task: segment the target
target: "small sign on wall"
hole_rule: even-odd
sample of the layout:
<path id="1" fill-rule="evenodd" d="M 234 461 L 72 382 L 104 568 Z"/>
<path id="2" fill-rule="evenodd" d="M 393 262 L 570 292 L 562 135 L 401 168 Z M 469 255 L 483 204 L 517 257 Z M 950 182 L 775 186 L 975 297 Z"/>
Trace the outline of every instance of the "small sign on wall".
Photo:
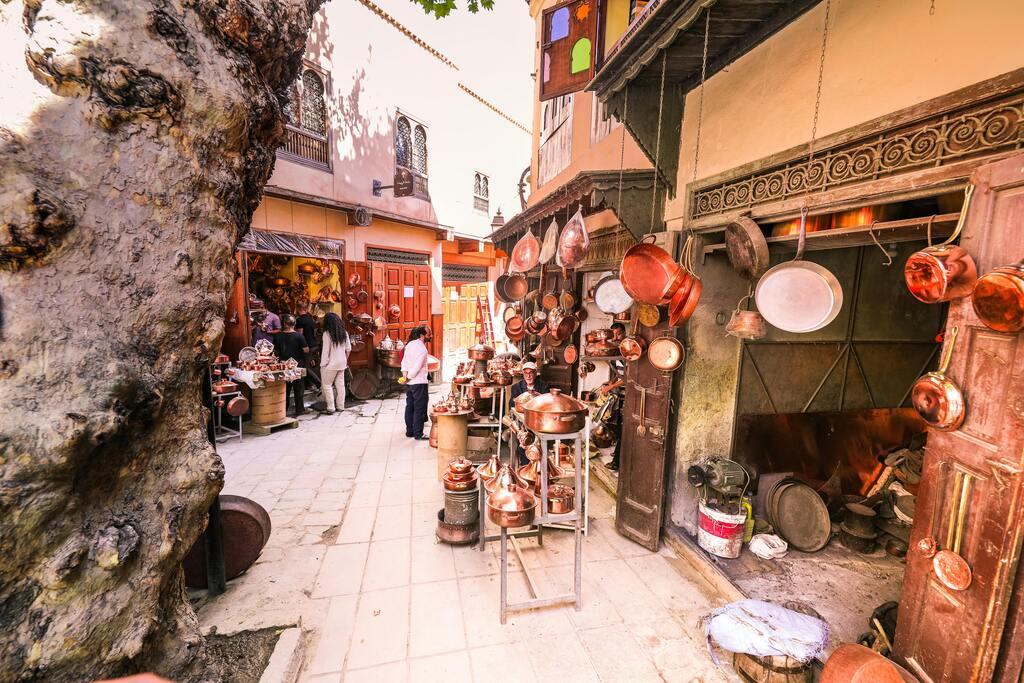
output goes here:
<path id="1" fill-rule="evenodd" d="M 403 294 L 404 298 L 414 298 L 414 287 L 410 286 L 403 286 Z"/>

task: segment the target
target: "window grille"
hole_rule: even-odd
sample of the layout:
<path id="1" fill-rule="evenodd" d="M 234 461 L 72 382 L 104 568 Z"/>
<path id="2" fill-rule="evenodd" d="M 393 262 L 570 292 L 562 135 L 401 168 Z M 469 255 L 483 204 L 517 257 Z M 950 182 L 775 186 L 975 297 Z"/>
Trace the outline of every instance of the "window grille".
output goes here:
<path id="1" fill-rule="evenodd" d="M 487 282 L 487 268 L 484 266 L 471 266 L 455 264 L 443 264 L 442 269 L 442 282 L 472 283 Z"/>
<path id="2" fill-rule="evenodd" d="M 390 249 L 379 248 L 375 247 L 367 247 L 367 260 L 382 263 L 388 263 L 406 265 L 429 265 L 429 255 L 427 254 Z"/>
<path id="3" fill-rule="evenodd" d="M 426 132 L 422 126 L 418 125 L 414 129 L 413 152 L 413 170 L 425 176 L 428 174 L 427 167 L 427 151 Z"/>
<path id="4" fill-rule="evenodd" d="M 326 123 L 325 90 L 323 81 L 317 73 L 308 69 L 302 75 L 301 120 L 301 127 L 310 132 L 325 137 L 327 132 Z"/>
<path id="5" fill-rule="evenodd" d="M 396 165 L 407 168 L 412 168 L 411 159 L 412 146 L 411 131 L 411 127 L 407 118 L 401 116 L 397 119 L 395 142 L 395 153 Z"/>
<path id="6" fill-rule="evenodd" d="M 479 173 L 474 174 L 473 201 L 474 210 L 486 213 L 489 211 L 489 199 L 488 176 Z"/>

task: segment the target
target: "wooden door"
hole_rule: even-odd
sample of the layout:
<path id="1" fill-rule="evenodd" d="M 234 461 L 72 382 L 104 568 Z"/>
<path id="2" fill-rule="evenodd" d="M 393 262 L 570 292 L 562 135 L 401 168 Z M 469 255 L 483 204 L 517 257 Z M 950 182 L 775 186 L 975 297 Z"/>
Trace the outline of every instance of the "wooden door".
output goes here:
<path id="1" fill-rule="evenodd" d="M 658 550 L 662 523 L 666 468 L 666 445 L 673 381 L 673 374 L 654 369 L 644 355 L 640 360 L 627 364 L 617 497 L 616 528 L 621 534 L 654 551 Z M 639 331 L 648 341 L 673 331 L 664 322 L 654 328 L 639 327 Z M 642 435 L 638 430 L 642 422 L 647 432 Z M 643 417 L 641 421 L 641 399 L 643 403 Z"/>
<path id="2" fill-rule="evenodd" d="M 405 342 L 413 328 L 419 325 L 431 326 L 431 274 L 429 266 L 371 262 L 374 291 L 382 291 L 384 315 L 387 325 L 380 338 L 386 333 L 394 340 L 399 339 Z M 391 318 L 388 311 L 392 305 L 397 305 L 400 311 L 397 321 Z"/>
<path id="3" fill-rule="evenodd" d="M 946 335 L 947 344 L 952 326 L 959 327 L 948 375 L 957 382 L 965 396 L 967 411 L 963 426 L 955 432 L 929 431 L 924 470 L 907 561 L 895 647 L 898 657 L 923 680 L 954 683 L 990 681 L 997 663 L 1020 553 L 1022 534 L 1022 469 L 1024 465 L 1024 347 L 1021 334 L 999 334 L 980 324 L 968 298 L 951 303 Z M 973 177 L 976 187 L 961 242 L 974 258 L 980 274 L 1024 257 L 1024 154 L 979 168 Z M 972 569 L 973 581 L 965 591 L 949 590 L 934 577 L 931 560 L 919 550 L 918 542 L 932 537 L 944 548 L 958 474 L 971 477 L 960 553 Z"/>

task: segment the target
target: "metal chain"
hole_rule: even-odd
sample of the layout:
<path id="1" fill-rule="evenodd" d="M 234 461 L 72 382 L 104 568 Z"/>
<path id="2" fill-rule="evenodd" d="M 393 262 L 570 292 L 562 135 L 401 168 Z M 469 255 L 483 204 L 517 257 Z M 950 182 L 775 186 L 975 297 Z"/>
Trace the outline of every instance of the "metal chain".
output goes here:
<path id="1" fill-rule="evenodd" d="M 667 58 L 667 51 L 662 50 L 662 68 L 659 95 L 659 101 L 655 152 L 654 159 L 654 179 L 652 195 L 651 220 L 648 233 L 653 233 L 657 202 L 657 192 L 659 168 L 660 156 L 660 146 L 662 123 L 664 96 L 666 74 Z"/>
<path id="2" fill-rule="evenodd" d="M 696 181 L 697 177 L 700 149 L 702 126 L 702 119 L 704 104 L 704 96 L 709 39 L 709 30 L 711 9 L 710 5 L 705 12 L 705 27 L 702 62 L 698 110 L 697 124 L 695 144 L 692 181 Z"/>
<path id="3" fill-rule="evenodd" d="M 807 168 L 809 176 L 814 160 L 816 136 L 819 118 L 824 69 L 829 27 L 831 0 L 826 0 L 824 24 L 819 64 L 815 105 L 812 127 Z M 810 191 L 810 185 L 808 181 L 807 188 L 808 194 Z"/>
<path id="4" fill-rule="evenodd" d="M 936 10 L 935 6 L 936 2 L 936 0 L 931 0 L 929 12 L 929 15 L 934 15 Z"/>
<path id="5" fill-rule="evenodd" d="M 620 155 L 620 164 L 618 184 L 618 192 L 617 209 L 621 213 L 623 182 L 624 158 L 626 127 L 624 123 L 628 115 L 628 88 L 623 89 L 624 102 L 622 119 L 620 124 L 621 128 Z"/>

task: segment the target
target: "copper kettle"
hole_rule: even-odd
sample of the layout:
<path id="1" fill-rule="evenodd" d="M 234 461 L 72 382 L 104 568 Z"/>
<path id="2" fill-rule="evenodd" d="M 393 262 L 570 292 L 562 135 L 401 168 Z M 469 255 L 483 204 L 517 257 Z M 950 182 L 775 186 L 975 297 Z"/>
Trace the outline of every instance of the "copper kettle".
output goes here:
<path id="1" fill-rule="evenodd" d="M 726 326 L 726 331 L 728 335 L 743 339 L 754 340 L 763 338 L 767 332 L 766 322 L 759 312 L 742 309 L 744 302 L 750 298 L 750 293 L 738 302 L 737 308 L 733 312 L 730 320 Z"/>

